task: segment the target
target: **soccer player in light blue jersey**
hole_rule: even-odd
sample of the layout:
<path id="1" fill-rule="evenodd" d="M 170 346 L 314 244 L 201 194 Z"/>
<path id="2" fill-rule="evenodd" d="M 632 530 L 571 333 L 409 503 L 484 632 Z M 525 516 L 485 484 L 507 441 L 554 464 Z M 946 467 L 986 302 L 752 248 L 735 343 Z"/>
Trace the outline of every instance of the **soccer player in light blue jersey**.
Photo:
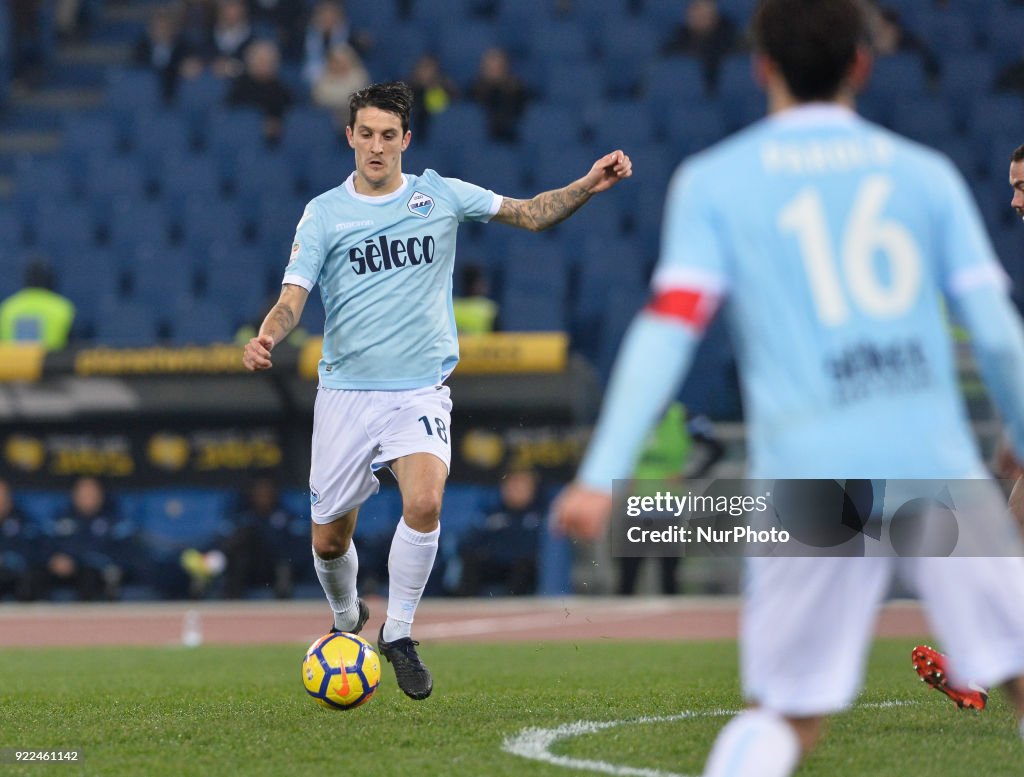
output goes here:
<path id="1" fill-rule="evenodd" d="M 538 232 L 563 221 L 590 199 L 631 175 L 631 160 L 618 150 L 599 158 L 585 175 L 562 189 L 544 192 L 528 200 L 511 199 L 429 170 L 417 175 L 402 173 L 402 155 L 413 138 L 409 128 L 412 94 L 404 83 L 375 84 L 351 96 L 347 139 L 355 154 L 355 170 L 343 184 L 311 200 L 299 221 L 279 300 L 244 350 L 243 362 L 250 371 L 271 368 L 271 351 L 297 324 L 309 292 L 318 284 L 327 315 L 314 420 L 310 481 L 314 566 L 334 614 L 334 629 L 358 633 L 368 618 L 368 609 L 356 593 L 357 553 L 352 538 L 360 505 L 380 487 L 374 471 L 388 466 L 398 481 L 403 509 L 390 550 L 387 617 L 377 640 L 381 652 L 394 666 L 399 687 L 413 699 L 425 699 L 432 691 L 432 677 L 418 655 L 410 629 L 437 552 L 442 495 L 450 464 L 450 398 L 444 382 L 459 361 L 452 304 L 452 279 L 457 227 L 464 221 L 495 221 Z"/>
<path id="2" fill-rule="evenodd" d="M 612 480 L 627 478 L 646 434 L 687 371 L 701 331 L 725 297 L 742 376 L 751 474 L 757 478 L 976 479 L 1003 542 L 1019 551 L 1019 538 L 984 467 L 963 406 L 942 299 L 968 329 L 980 371 L 1006 423 L 1014 453 L 1024 457 L 1024 330 L 1007 293 L 1007 284 L 964 182 L 947 158 L 859 118 L 853 110 L 853 93 L 867 78 L 871 58 L 861 43 L 865 24 L 857 0 L 760 0 L 753 22 L 756 73 L 768 96 L 769 117 L 683 163 L 668 192 L 660 261 L 652 281 L 652 300 L 633 323 L 622 345 L 595 434 L 575 481 L 556 505 L 561 530 L 578 537 L 597 538 L 609 522 Z M 949 653 L 951 680 L 1006 686 L 1020 718 L 1024 711 L 1024 561 L 1011 550 L 1001 558 L 761 557 L 748 559 L 740 637 L 742 683 L 749 706 L 722 729 L 706 766 L 705 777 L 780 777 L 791 774 L 819 736 L 824 718 L 851 705 L 858 691 L 878 607 L 897 571 L 919 592 L 933 629 Z"/>

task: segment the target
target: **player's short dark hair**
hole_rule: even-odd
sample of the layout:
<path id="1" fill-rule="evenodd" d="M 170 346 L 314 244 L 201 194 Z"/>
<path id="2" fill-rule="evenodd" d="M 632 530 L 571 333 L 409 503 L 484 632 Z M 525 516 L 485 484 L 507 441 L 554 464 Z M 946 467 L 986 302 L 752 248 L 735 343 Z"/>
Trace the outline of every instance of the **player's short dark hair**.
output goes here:
<path id="1" fill-rule="evenodd" d="M 751 32 L 755 47 L 778 66 L 793 96 L 800 102 L 831 99 L 835 97 L 855 58 L 858 45 L 865 39 L 866 20 L 859 0 L 760 0 L 751 24 Z"/>
<path id="2" fill-rule="evenodd" d="M 1024 145 L 1021 145 L 1014 149 L 1011 155 L 1011 162 L 1019 162 L 1024 160 Z"/>
<path id="3" fill-rule="evenodd" d="M 409 122 L 413 101 L 413 94 L 411 88 L 405 83 L 401 81 L 394 81 L 372 84 L 352 94 L 349 101 L 349 126 L 354 128 L 357 111 L 365 107 L 372 107 L 395 114 L 400 118 L 403 134 L 409 130 Z"/>

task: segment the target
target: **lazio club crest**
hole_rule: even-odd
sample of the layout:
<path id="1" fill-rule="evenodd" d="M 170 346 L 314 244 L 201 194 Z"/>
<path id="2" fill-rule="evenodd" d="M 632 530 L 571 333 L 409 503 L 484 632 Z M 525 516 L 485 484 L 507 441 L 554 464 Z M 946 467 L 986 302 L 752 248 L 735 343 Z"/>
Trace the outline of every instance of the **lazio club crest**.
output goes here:
<path id="1" fill-rule="evenodd" d="M 433 210 L 434 202 L 431 197 L 417 191 L 412 194 L 412 195 L 407 205 L 408 209 L 414 214 L 423 218 L 427 218 Z"/>

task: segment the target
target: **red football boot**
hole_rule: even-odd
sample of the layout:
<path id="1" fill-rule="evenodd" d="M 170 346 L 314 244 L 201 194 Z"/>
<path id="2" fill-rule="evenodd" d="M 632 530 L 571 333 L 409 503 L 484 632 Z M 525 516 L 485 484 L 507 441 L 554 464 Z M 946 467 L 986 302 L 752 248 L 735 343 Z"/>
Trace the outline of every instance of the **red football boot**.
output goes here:
<path id="1" fill-rule="evenodd" d="M 961 709 L 967 708 L 982 711 L 987 704 L 988 694 L 986 690 L 972 683 L 967 690 L 955 688 L 949 684 L 945 656 L 927 645 L 919 645 L 912 650 L 912 663 L 921 680 L 930 686 L 946 695 Z"/>

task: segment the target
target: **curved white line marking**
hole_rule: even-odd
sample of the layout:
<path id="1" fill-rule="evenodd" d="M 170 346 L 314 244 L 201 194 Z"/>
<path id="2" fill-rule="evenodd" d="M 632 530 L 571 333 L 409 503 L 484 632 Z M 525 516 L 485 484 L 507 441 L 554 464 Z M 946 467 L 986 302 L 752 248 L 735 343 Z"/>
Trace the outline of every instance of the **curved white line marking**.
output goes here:
<path id="1" fill-rule="evenodd" d="M 716 709 L 707 711 L 686 711 L 673 715 L 653 716 L 607 721 L 578 721 L 553 728 L 526 728 L 502 741 L 502 750 L 521 757 L 571 769 L 583 770 L 623 777 L 696 777 L 666 771 L 613 764 L 602 761 L 562 756 L 552 753 L 550 748 L 560 741 L 585 734 L 593 733 L 623 725 L 658 723 L 700 718 L 731 716 L 740 711 Z M 916 702 L 892 700 L 883 702 L 858 705 L 859 709 L 884 709 L 912 705 Z"/>

